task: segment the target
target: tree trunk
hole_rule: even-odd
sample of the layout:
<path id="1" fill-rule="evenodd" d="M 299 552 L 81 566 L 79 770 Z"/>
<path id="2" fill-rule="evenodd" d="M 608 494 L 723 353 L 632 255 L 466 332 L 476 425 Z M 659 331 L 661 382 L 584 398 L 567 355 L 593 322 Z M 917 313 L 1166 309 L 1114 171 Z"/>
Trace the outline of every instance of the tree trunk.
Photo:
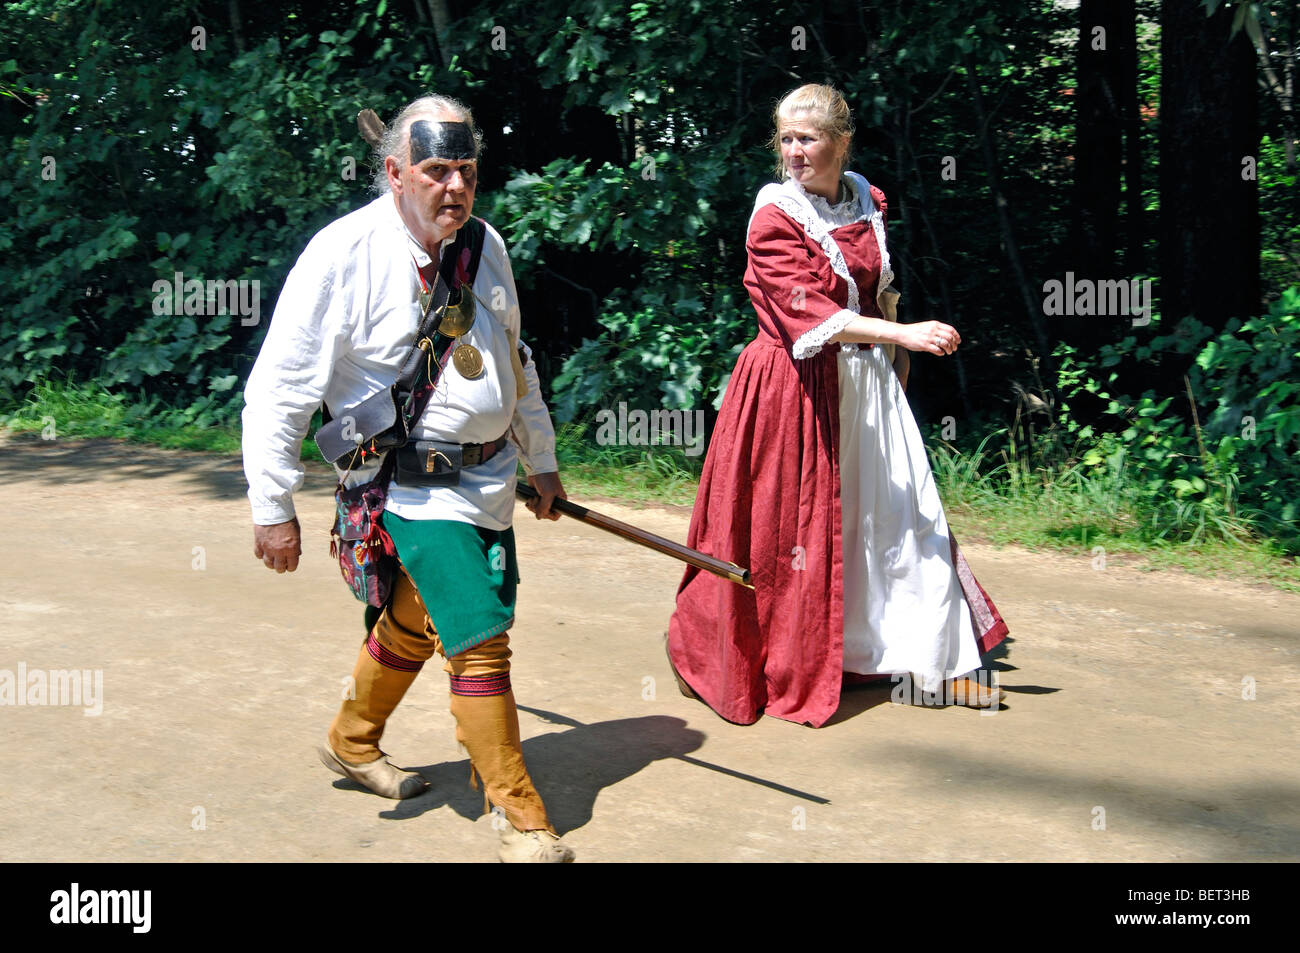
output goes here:
<path id="1" fill-rule="evenodd" d="M 1244 31 L 1229 40 L 1232 10 L 1225 5 L 1207 20 L 1200 5 L 1179 0 L 1167 0 L 1162 4 L 1160 154 L 1160 294 L 1166 329 L 1189 313 L 1219 331 L 1231 316 L 1249 316 L 1259 308 L 1259 222 L 1256 180 L 1247 173 L 1258 157 L 1257 97 L 1254 49 Z"/>
<path id="2" fill-rule="evenodd" d="M 944 321 L 962 331 L 961 320 L 953 306 L 948 274 L 949 266 L 935 228 L 927 210 L 930 206 L 925 186 L 926 178 L 923 174 L 911 144 L 909 135 L 908 151 L 917 201 L 917 213 L 926 234 L 935 264 L 935 278 L 939 291 L 939 309 Z M 960 397 L 967 420 L 973 416 L 974 410 L 971 400 L 967 373 L 964 363 L 963 352 L 961 347 L 951 355 L 956 367 Z M 928 313 L 912 308 L 913 320 L 920 320 L 928 317 Z M 900 173 L 900 182 L 904 179 Z"/>
<path id="3" fill-rule="evenodd" d="M 1008 211 L 1008 203 L 999 183 L 998 162 L 988 123 L 981 87 L 971 57 L 964 54 L 963 59 L 977 125 L 977 133 L 984 159 L 995 213 L 997 217 L 1003 245 L 1014 280 L 1020 292 L 1028 321 L 1037 345 L 1040 366 L 1047 367 L 1051 362 L 1051 344 L 1044 318 L 1042 302 L 1031 287 L 1021 262 L 1019 250 Z"/>
<path id="4" fill-rule="evenodd" d="M 1145 242 L 1146 238 L 1145 205 L 1143 196 L 1144 180 L 1144 159 L 1142 145 L 1142 127 L 1139 97 L 1139 61 L 1137 39 L 1137 18 L 1134 0 L 1125 0 L 1123 18 L 1117 37 L 1117 57 L 1120 61 L 1120 110 L 1124 133 L 1124 272 L 1131 277 L 1146 272 Z"/>
<path id="5" fill-rule="evenodd" d="M 228 15 L 234 44 L 237 54 L 244 54 L 246 47 L 243 32 L 238 0 L 228 0 Z"/>
<path id="6" fill-rule="evenodd" d="M 1120 107 L 1124 90 L 1121 35 L 1125 13 L 1133 17 L 1132 0 L 1082 0 L 1079 7 L 1079 38 L 1076 93 L 1077 135 L 1075 166 L 1075 218 L 1080 244 L 1077 270 L 1081 277 L 1107 279 L 1119 277 L 1118 244 L 1123 164 L 1123 119 Z M 1090 321 L 1082 326 L 1097 335 L 1101 325 Z"/>
<path id="7" fill-rule="evenodd" d="M 451 58 L 448 49 L 448 36 L 452 19 L 450 13 L 447 0 L 428 0 L 428 6 L 433 22 L 437 51 L 438 56 L 444 68 L 449 67 Z"/>

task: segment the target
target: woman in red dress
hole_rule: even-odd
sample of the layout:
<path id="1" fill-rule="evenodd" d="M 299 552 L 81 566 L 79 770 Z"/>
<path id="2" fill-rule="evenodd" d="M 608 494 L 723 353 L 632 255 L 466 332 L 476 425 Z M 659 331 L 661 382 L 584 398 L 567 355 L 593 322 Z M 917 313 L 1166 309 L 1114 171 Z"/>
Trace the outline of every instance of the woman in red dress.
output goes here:
<path id="1" fill-rule="evenodd" d="M 679 681 L 726 720 L 749 725 L 763 713 L 820 727 L 835 712 L 846 676 L 909 676 L 919 689 L 980 707 L 998 704 L 1000 693 L 963 677 L 980 666 L 980 656 L 1006 637 L 1006 625 L 971 573 L 950 535 L 920 435 L 903 393 L 910 350 L 951 355 L 962 339 L 953 327 L 936 321 L 902 324 L 892 322 L 892 274 L 884 232 L 885 196 L 858 174 L 846 171 L 853 121 L 843 97 L 831 87 L 808 85 L 787 94 L 774 114 L 776 148 L 784 181 L 761 189 L 748 228 L 745 284 L 758 317 L 758 335 L 738 357 L 710 444 L 689 533 L 689 546 L 751 568 L 753 591 L 691 568 L 685 574 L 669 629 L 668 652 Z"/>

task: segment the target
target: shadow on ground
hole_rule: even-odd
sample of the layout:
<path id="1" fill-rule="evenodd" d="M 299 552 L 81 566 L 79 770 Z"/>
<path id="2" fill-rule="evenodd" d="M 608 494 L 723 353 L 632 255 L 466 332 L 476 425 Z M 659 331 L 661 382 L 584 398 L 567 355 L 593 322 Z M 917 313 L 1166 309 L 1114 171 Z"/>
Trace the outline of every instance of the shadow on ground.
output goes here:
<path id="1" fill-rule="evenodd" d="M 621 782 L 659 759 L 682 757 L 699 748 L 706 738 L 705 733 L 689 728 L 684 720 L 668 716 L 648 716 L 607 721 L 588 725 L 546 711 L 519 706 L 521 710 L 569 728 L 524 740 L 522 747 L 528 769 L 544 799 L 553 825 L 562 833 L 583 827 L 591 820 L 594 803 L 601 790 Z M 464 760 L 412 768 L 432 783 L 429 793 L 397 803 L 379 816 L 389 819 L 408 819 L 447 806 L 472 821 L 483 815 L 483 793 L 469 787 L 470 763 Z M 341 778 L 334 787 L 351 789 L 359 786 Z"/>
<path id="2" fill-rule="evenodd" d="M 46 442 L 34 435 L 7 435 L 6 441 L 24 452 L 0 461 L 0 478 L 16 481 L 28 480 L 34 468 L 39 468 L 43 478 L 62 485 L 123 483 L 182 476 L 192 488 L 220 500 L 242 499 L 246 496 L 247 488 L 240 456 L 177 450 L 161 451 L 154 447 L 107 439 L 62 439 Z M 332 492 L 336 484 L 331 470 L 321 463 L 307 462 L 304 490 Z"/>
<path id="3" fill-rule="evenodd" d="M 883 704 L 891 703 L 895 690 L 898 686 L 893 677 L 859 684 L 847 684 L 842 688 L 840 704 L 833 716 L 826 722 L 825 727 L 842 723 Z M 1009 635 L 1004 641 L 982 657 L 982 669 L 998 672 L 997 685 L 1008 695 L 999 707 L 1000 712 L 1010 709 L 1007 703 L 1015 694 L 1040 695 L 1057 693 L 1060 689 L 1052 687 L 1025 684 L 1011 685 L 1003 680 L 1002 674 L 1017 671 L 1017 667 L 1006 660 L 1010 650 L 1010 644 L 1016 640 Z M 912 706 L 940 710 L 947 706 L 939 705 Z"/>

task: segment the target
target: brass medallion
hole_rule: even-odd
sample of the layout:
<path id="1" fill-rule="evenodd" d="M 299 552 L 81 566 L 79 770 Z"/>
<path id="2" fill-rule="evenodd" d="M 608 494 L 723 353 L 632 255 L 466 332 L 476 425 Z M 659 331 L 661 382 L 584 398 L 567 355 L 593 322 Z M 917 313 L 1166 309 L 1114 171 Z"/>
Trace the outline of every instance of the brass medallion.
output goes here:
<path id="1" fill-rule="evenodd" d="M 473 297 L 457 288 L 457 298 L 454 302 L 450 301 L 444 309 L 438 328 L 439 333 L 449 337 L 460 337 L 467 333 L 473 325 L 475 317 L 475 305 Z"/>
<path id="2" fill-rule="evenodd" d="M 483 373 L 484 365 L 483 359 L 479 351 L 471 345 L 458 341 L 452 356 L 453 362 L 458 372 L 466 379 L 475 379 Z"/>

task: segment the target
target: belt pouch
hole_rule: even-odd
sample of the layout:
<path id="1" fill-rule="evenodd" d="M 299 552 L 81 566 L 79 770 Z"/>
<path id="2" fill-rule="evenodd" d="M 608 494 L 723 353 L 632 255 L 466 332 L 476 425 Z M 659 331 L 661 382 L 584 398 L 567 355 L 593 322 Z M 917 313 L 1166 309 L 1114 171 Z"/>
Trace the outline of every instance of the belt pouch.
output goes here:
<path id="1" fill-rule="evenodd" d="M 314 437 L 325 460 L 342 467 L 347 464 L 349 456 L 362 446 L 369 448 L 373 441 L 376 451 L 403 443 L 407 438 L 404 415 L 399 413 L 392 388 L 385 388 L 321 426 Z"/>
<path id="2" fill-rule="evenodd" d="M 461 444 L 436 441 L 417 440 L 395 450 L 396 458 L 394 482 L 403 486 L 459 486 L 460 472 L 463 467 L 463 451 Z"/>

